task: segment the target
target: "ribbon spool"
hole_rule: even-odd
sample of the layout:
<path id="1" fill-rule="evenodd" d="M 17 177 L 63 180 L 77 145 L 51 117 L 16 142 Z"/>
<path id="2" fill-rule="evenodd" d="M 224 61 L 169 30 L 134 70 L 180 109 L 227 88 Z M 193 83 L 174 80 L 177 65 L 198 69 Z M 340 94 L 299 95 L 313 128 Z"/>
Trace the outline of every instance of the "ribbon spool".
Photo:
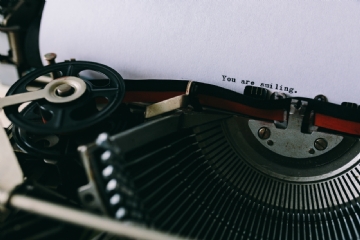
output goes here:
<path id="1" fill-rule="evenodd" d="M 86 88 L 83 94 L 79 97 L 69 102 L 63 103 L 50 102 L 46 99 L 33 100 L 28 106 L 33 111 L 24 114 L 18 110 L 20 104 L 4 107 L 4 111 L 9 120 L 17 127 L 26 131 L 39 134 L 46 134 L 69 133 L 79 131 L 93 126 L 109 117 L 117 108 L 121 103 L 125 92 L 125 88 L 123 80 L 119 73 L 111 68 L 104 65 L 92 62 L 78 61 L 65 62 L 47 66 L 38 70 L 36 70 L 26 75 L 11 86 L 6 95 L 7 96 L 29 92 L 28 86 L 34 83 L 36 79 L 41 76 L 56 72 L 58 76 L 65 77 L 71 76 L 81 79 L 85 84 Z M 59 98 L 64 97 L 68 97 L 79 89 L 75 86 L 67 85 L 60 85 L 54 90 Z M 103 79 L 91 79 L 82 76 L 78 73 L 89 70 L 97 72 L 107 77 Z M 98 103 L 105 105 L 100 109 L 96 107 Z M 40 117 L 43 121 L 35 121 Z M 58 81 L 62 78 L 53 80 Z"/>

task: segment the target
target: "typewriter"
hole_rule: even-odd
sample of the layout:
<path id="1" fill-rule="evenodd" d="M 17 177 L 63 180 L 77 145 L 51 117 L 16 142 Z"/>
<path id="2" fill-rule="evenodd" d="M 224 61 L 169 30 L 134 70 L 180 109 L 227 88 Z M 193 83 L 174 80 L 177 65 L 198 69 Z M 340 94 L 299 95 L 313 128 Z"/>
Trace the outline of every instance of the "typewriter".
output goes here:
<path id="1" fill-rule="evenodd" d="M 258 72 L 261 67 L 245 70 L 255 75 L 243 80 L 231 71 L 225 72 L 208 81 L 199 76 L 213 71 L 211 62 L 202 62 L 194 55 L 192 59 L 175 58 L 176 68 L 167 65 L 168 53 L 175 45 L 169 46 L 150 29 L 139 29 L 137 25 L 149 27 L 153 23 L 162 32 L 165 28 L 169 38 L 178 36 L 167 26 L 173 24 L 164 20 L 165 16 L 180 22 L 186 18 L 196 23 L 197 17 L 210 9 L 229 10 L 229 16 L 243 9 L 269 7 L 280 2 L 259 3 L 243 2 L 219 5 L 211 0 L 211 8 L 203 3 L 176 3 L 149 1 L 150 3 L 85 1 L 0 0 L 0 15 L 2 19 L 0 27 L 0 79 L 6 92 L 0 100 L 0 107 L 10 123 L 1 129 L 0 182 L 0 239 L 158 239 L 360 239 L 360 142 L 360 112 L 356 103 L 357 84 L 350 87 L 348 82 L 324 80 L 326 84 L 340 86 L 336 95 L 316 79 L 311 88 L 301 84 L 302 72 L 306 75 L 308 69 L 293 70 L 301 76 L 294 82 L 276 82 L 262 79 Z M 348 9 L 347 15 L 352 16 L 359 10 L 358 2 L 326 2 L 300 3 L 307 15 L 294 3 L 284 7 L 303 14 L 298 17 L 318 15 L 305 7 L 327 6 L 320 11 L 328 12 L 335 7 Z M 355 54 L 360 55 L 357 48 L 349 50 L 349 55 L 339 56 L 346 66 L 357 65 Z M 152 32 L 160 54 L 150 59 L 146 58 L 152 51 L 146 32 Z M 129 25 L 124 38 L 114 39 L 112 35 L 117 24 Z M 118 48 L 103 44 L 100 49 L 81 46 L 100 42 L 114 41 L 119 44 Z M 109 36 L 93 34 L 105 21 L 108 26 Z M 187 66 L 195 78 L 187 78 L 187 73 L 179 72 Z M 214 45 L 213 39 L 209 37 L 201 48 Z M 186 58 L 193 49 L 180 46 Z M 82 12 L 97 15 L 93 19 L 78 15 Z M 345 32 L 352 23 L 345 21 L 341 25 Z M 330 61 L 323 56 L 312 64 Z M 272 66 L 267 66 L 263 74 L 270 74 Z M 105 7 L 109 14 L 98 15 Z M 209 24 L 204 17 L 200 24 Z M 119 17 L 118 21 L 110 22 L 115 16 Z M 124 41 L 134 42 L 124 47 Z M 72 26 L 79 34 L 72 34 Z M 227 61 L 225 57 L 213 61 Z M 206 59 L 210 53 L 203 50 Z M 279 15 L 269 17 L 270 22 Z M 116 55 L 119 50 L 124 56 Z M 157 69 L 151 72 L 149 66 Z M 250 21 L 253 26 L 260 25 Z M 315 22 L 322 21 L 320 16 Z M 351 71 L 344 67 L 342 71 Z"/>

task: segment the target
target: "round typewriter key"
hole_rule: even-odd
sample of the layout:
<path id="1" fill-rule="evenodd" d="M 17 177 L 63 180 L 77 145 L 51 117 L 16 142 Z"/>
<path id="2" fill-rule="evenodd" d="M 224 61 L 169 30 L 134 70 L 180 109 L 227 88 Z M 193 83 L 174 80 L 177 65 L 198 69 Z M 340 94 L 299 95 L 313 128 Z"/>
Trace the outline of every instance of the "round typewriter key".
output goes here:
<path id="1" fill-rule="evenodd" d="M 105 151 L 105 152 L 101 154 L 101 159 L 103 162 L 107 162 L 108 161 L 112 158 L 112 154 L 110 150 L 109 150 Z"/>
<path id="2" fill-rule="evenodd" d="M 113 195 L 110 199 L 110 204 L 114 206 L 119 204 L 122 200 L 122 198 L 120 194 L 117 194 Z"/>
<path id="3" fill-rule="evenodd" d="M 107 183 L 106 188 L 106 190 L 109 192 L 113 191 L 119 188 L 119 184 L 117 180 L 116 179 L 112 179 Z"/>
<path id="4" fill-rule="evenodd" d="M 118 209 L 115 214 L 115 218 L 118 219 L 122 219 L 126 216 L 126 212 L 127 213 L 125 208 L 122 207 Z"/>
<path id="5" fill-rule="evenodd" d="M 42 99 L 31 101 L 30 106 L 36 105 L 43 117 L 42 122 L 34 121 L 17 111 L 20 104 L 4 107 L 4 112 L 12 123 L 19 128 L 32 132 L 44 134 L 69 133 L 85 129 L 98 123 L 106 119 L 118 108 L 122 101 L 125 90 L 124 82 L 119 73 L 109 67 L 98 63 L 79 61 L 74 61 L 55 64 L 50 65 L 35 71 L 31 72 L 12 85 L 6 95 L 9 96 L 28 92 L 29 91 L 25 88 L 39 77 L 54 72 L 60 72 L 63 77 L 74 77 L 79 80 L 73 81 L 83 81 L 86 88 L 83 95 L 75 85 L 73 86 L 65 81 L 60 84 L 55 84 L 59 79 L 49 82 L 54 87 L 51 99 Z M 108 79 L 93 79 L 79 74 L 84 71 L 94 71 L 100 73 Z M 100 108 L 97 107 L 98 102 L 104 100 L 106 100 L 106 104 Z M 70 99 L 65 103 L 61 103 L 62 99 Z M 81 93 L 80 97 L 75 97 L 76 93 Z M 106 81 L 107 84 L 98 84 L 102 81 Z"/>
<path id="6" fill-rule="evenodd" d="M 102 171 L 103 177 L 108 178 L 112 176 L 114 172 L 114 167 L 110 165 L 108 166 Z"/>

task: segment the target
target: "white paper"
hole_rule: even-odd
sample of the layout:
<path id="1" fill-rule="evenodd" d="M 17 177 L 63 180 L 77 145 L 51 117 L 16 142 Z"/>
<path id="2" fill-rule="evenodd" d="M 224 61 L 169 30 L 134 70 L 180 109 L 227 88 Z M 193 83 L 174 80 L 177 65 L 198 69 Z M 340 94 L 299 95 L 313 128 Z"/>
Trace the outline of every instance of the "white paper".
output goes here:
<path id="1" fill-rule="evenodd" d="M 16 65 L 12 64 L 4 63 L 0 62 L 0 83 L 4 84 L 9 86 L 16 82 L 19 78 L 19 76 Z"/>
<path id="2" fill-rule="evenodd" d="M 10 49 L 10 47 L 8 38 L 7 33 L 1 32 L 0 33 L 0 55 L 7 56 L 8 56 L 8 52 Z"/>
<path id="3" fill-rule="evenodd" d="M 214 84 L 243 93 L 244 85 L 268 86 L 270 91 L 280 91 L 280 86 L 287 95 L 313 98 L 319 94 L 324 94 L 333 103 L 349 102 L 360 103 L 358 90 L 360 78 L 360 1 L 332 1 L 310 0 L 286 1 L 282 0 L 256 1 L 243 0 L 235 1 L 201 0 L 196 1 L 184 0 L 180 1 L 160 0 L 141 1 L 125 0 L 118 1 L 114 0 L 103 1 L 99 0 L 53 0 L 46 2 L 41 25 L 40 38 L 41 53 L 54 52 L 58 53 L 58 61 L 73 58 L 103 63 L 116 69 L 124 78 L 143 79 L 187 79 Z"/>
<path id="4" fill-rule="evenodd" d="M 8 127 L 11 123 L 7 118 L 4 112 L 5 111 L 0 110 L 0 121 L 2 126 L 4 127 Z M 3 98 L 6 94 L 8 90 L 9 87 L 7 86 L 3 86 L 5 85 L 0 84 L 0 98 Z"/>

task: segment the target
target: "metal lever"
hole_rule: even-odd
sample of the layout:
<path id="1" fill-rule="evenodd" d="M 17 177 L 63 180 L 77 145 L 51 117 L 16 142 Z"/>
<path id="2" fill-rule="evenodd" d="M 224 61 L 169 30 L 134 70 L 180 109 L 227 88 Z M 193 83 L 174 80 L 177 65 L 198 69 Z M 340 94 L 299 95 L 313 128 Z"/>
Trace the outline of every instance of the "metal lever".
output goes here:
<path id="1" fill-rule="evenodd" d="M 19 104 L 30 101 L 40 99 L 45 98 L 47 91 L 44 89 L 36 91 L 33 92 L 30 92 L 19 94 L 8 96 L 0 99 L 0 108 L 2 108 L 8 106 Z"/>
<path id="2" fill-rule="evenodd" d="M 193 83 L 192 81 L 189 81 L 186 89 L 186 93 L 182 95 L 177 96 L 157 103 L 155 103 L 146 107 L 145 114 L 145 118 L 150 118 L 168 112 L 184 107 L 188 106 L 190 102 L 190 90 Z M 195 87 L 197 87 L 196 84 Z"/>
<path id="3" fill-rule="evenodd" d="M 44 89 L 32 92 L 29 92 L 8 96 L 0 99 L 0 108 L 1 108 L 26 102 L 40 99 L 45 98 L 47 101 L 55 103 L 63 103 L 72 101 L 80 97 L 84 93 L 86 89 L 86 85 L 82 79 L 76 77 L 68 76 L 69 77 L 64 77 L 57 80 L 58 81 L 53 81 L 47 84 Z M 65 96 L 62 94 L 63 88 L 64 90 L 64 85 L 73 90 L 72 94 Z"/>
<path id="4" fill-rule="evenodd" d="M 183 94 L 183 95 L 178 96 L 150 105 L 146 107 L 145 116 L 145 118 L 149 118 L 168 112 L 187 106 L 189 101 L 188 100 L 189 96 L 187 94 Z"/>

